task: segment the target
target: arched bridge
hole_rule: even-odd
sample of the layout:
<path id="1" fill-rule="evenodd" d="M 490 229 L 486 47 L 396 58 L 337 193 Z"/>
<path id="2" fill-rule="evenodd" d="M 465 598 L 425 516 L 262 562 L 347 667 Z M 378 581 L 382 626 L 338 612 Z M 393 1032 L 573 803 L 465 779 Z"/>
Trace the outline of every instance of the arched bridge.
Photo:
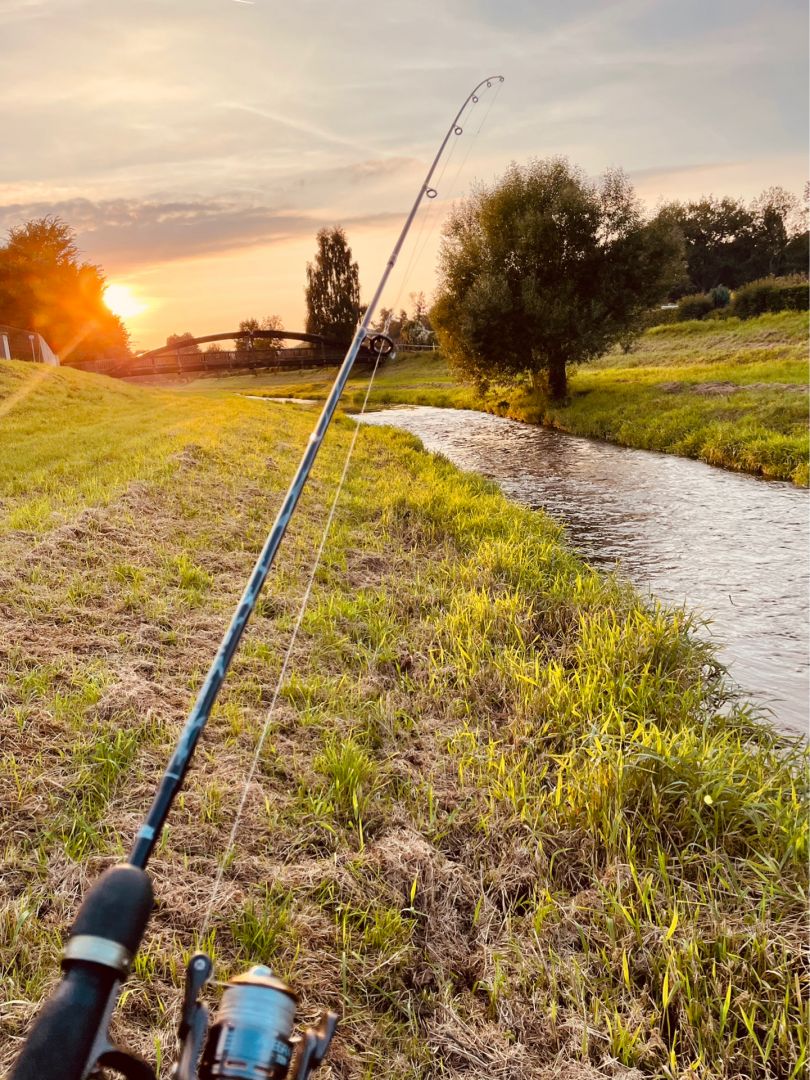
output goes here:
<path id="1" fill-rule="evenodd" d="M 190 338 L 121 360 L 100 360 L 75 364 L 82 369 L 121 378 L 134 378 L 146 376 L 236 372 L 264 370 L 279 371 L 302 370 L 313 367 L 334 366 L 343 360 L 348 345 L 315 334 L 282 330 L 235 331 Z M 394 355 L 394 343 L 385 336 L 372 334 L 366 339 L 357 357 L 357 364 L 373 364 L 379 350 L 386 358 Z M 204 351 L 199 347 L 225 341 L 233 342 L 235 348 Z M 287 342 L 302 343 L 290 346 Z"/>

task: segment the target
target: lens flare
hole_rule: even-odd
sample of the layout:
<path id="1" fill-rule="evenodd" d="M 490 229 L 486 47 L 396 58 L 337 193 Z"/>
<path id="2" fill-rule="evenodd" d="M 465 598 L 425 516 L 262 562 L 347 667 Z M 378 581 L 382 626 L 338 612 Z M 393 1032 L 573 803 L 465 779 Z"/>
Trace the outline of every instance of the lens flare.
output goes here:
<path id="1" fill-rule="evenodd" d="M 138 298 L 129 286 L 117 283 L 110 283 L 104 290 L 104 303 L 113 313 L 123 319 L 133 317 L 143 312 L 149 306 Z"/>

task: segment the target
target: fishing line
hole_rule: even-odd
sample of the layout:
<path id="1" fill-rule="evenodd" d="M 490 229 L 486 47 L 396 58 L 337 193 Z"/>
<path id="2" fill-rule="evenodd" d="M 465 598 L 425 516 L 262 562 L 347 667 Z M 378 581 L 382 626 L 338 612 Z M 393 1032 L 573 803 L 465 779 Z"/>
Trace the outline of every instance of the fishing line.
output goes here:
<path id="1" fill-rule="evenodd" d="M 344 486 L 372 389 L 378 371 L 382 352 L 378 352 L 355 425 L 341 473 L 299 607 L 293 630 L 286 649 L 280 671 L 264 721 L 261 732 L 242 791 L 226 848 L 219 865 L 198 938 L 203 939 L 210 923 L 226 867 L 233 849 L 244 809 L 284 682 L 307 607 Z M 430 228 L 417 252 L 420 257 L 435 229 L 439 217 L 438 208 L 430 215 L 423 215 L 410 258 L 400 279 L 399 288 L 393 300 L 383 331 L 387 331 L 416 259 L 418 243 L 430 217 Z M 489 104 L 478 127 L 470 137 L 467 149 L 449 185 L 451 195 L 447 202 L 451 200 L 472 148 L 487 118 L 502 84 L 498 81 L 495 95 L 491 95 Z M 439 173 L 434 190 L 439 194 L 441 184 L 461 139 L 457 135 Z M 464 121 L 469 121 L 478 102 L 476 98 Z"/>
<path id="2" fill-rule="evenodd" d="M 226 866 L 233 847 L 252 781 L 254 777 L 275 710 L 276 704 L 284 682 L 291 657 L 306 610 L 347 475 L 361 426 L 360 419 L 365 414 L 370 394 L 379 366 L 382 350 L 378 350 L 376 359 L 350 442 L 341 473 L 304 591 L 293 630 L 286 649 L 282 665 L 243 789 L 226 848 L 218 869 L 211 895 L 199 934 L 199 941 L 203 939 L 211 918 Z"/>
<path id="3" fill-rule="evenodd" d="M 366 412 L 370 395 L 379 366 L 382 353 L 378 351 L 375 363 L 367 385 L 363 403 L 358 415 L 340 476 L 322 532 L 319 544 L 299 607 L 296 620 L 284 656 L 280 671 L 244 785 L 224 853 L 220 861 L 210 897 L 199 933 L 199 941 L 203 939 L 210 923 L 226 867 L 235 844 L 236 837 L 249 793 L 276 708 L 311 594 L 349 469 L 360 430 L 362 418 Z M 414 259 L 415 245 L 403 274 L 383 331 L 387 332 L 395 308 L 405 287 Z M 453 158 L 460 139 L 456 137 L 436 181 L 436 191 Z M 451 190 L 455 189 L 461 170 L 467 159 L 472 145 L 480 132 L 482 124 L 472 136 L 469 147 L 453 179 Z M 423 215 L 417 235 L 417 242 L 427 223 L 427 215 Z M 438 214 L 434 213 L 428 240 L 438 220 Z"/>

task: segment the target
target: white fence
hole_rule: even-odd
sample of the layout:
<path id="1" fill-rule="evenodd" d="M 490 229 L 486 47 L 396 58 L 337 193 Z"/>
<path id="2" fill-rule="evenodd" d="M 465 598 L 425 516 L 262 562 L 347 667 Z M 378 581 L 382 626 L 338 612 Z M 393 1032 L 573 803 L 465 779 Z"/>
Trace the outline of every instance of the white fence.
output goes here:
<path id="1" fill-rule="evenodd" d="M 59 357 L 55 354 L 42 336 L 38 333 L 11 326 L 0 324 L 0 359 L 9 360 L 13 359 L 57 366 L 61 363 Z"/>

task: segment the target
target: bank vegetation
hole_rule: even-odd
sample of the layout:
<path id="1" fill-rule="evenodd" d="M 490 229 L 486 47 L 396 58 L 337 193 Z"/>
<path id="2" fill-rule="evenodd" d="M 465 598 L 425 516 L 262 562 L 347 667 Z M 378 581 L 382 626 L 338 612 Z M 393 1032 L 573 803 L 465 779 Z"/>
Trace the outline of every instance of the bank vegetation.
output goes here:
<path id="1" fill-rule="evenodd" d="M 402 433 L 363 428 L 280 703 L 273 716 L 208 937 L 221 978 L 261 959 L 295 982 L 305 1017 L 332 1006 L 343 1016 L 329 1064 L 335 1077 L 714 1078 L 798 1078 L 806 1065 L 807 761 L 733 696 L 710 650 L 692 637 L 690 616 L 653 607 L 615 579 L 598 575 L 570 552 L 550 518 L 509 505 L 492 486 L 427 453 Z M 88 882 L 126 850 L 309 433 L 311 412 L 223 393 L 147 389 L 70 371 L 3 363 L 0 367 L 0 500 L 2 899 L 2 1065 L 7 1065 L 34 1011 L 57 977 L 60 939 Z M 153 863 L 158 907 L 114 1024 L 114 1035 L 167 1068 L 182 979 L 258 738 L 353 424 L 342 419 L 326 445 Z"/>

